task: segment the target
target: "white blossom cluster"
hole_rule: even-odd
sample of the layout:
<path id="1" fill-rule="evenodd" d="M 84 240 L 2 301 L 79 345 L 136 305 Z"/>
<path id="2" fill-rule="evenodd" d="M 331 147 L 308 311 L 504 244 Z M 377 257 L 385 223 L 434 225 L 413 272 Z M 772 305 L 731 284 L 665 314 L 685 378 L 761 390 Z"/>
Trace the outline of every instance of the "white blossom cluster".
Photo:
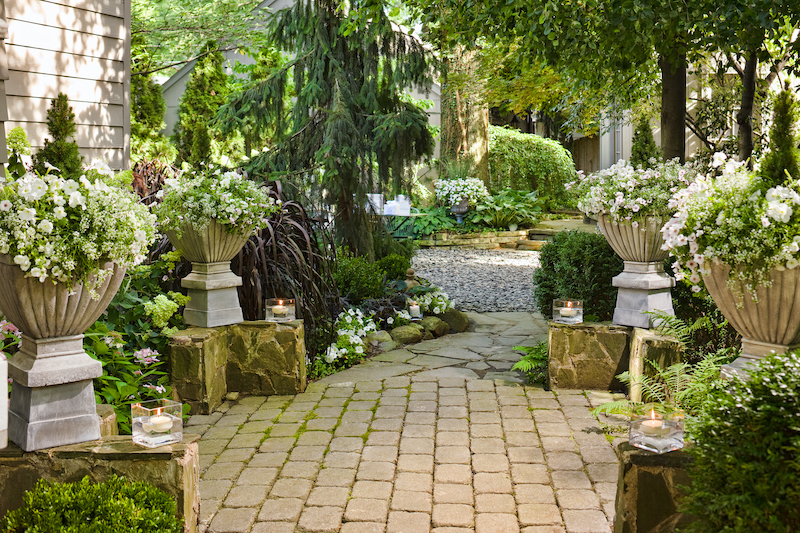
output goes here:
<path id="1" fill-rule="evenodd" d="M 446 206 L 450 206 L 458 204 L 465 198 L 469 199 L 470 204 L 476 205 L 490 196 L 488 191 L 482 180 L 472 177 L 467 178 L 447 179 L 440 179 L 435 182 L 435 194 L 437 199 Z"/>
<path id="2" fill-rule="evenodd" d="M 609 168 L 591 174 L 580 181 L 567 184 L 568 189 L 575 189 L 579 196 L 578 208 L 586 214 L 595 216 L 608 213 L 614 222 L 642 220 L 649 216 L 670 215 L 668 203 L 674 193 L 680 189 L 689 185 L 695 174 L 692 169 L 679 163 L 678 159 L 660 163 L 652 160 L 653 168 L 644 169 L 632 167 L 626 160 L 621 160 Z"/>
<path id="3" fill-rule="evenodd" d="M 218 169 L 214 171 L 183 173 L 176 177 L 165 180 L 164 189 L 158 193 L 164 198 L 157 210 L 160 227 L 164 230 L 173 230 L 179 233 L 187 225 L 201 231 L 213 220 L 226 227 L 226 232 L 250 235 L 266 225 L 271 215 L 280 209 L 280 203 L 268 195 L 267 189 L 248 179 L 235 171 L 223 172 Z"/>
<path id="4" fill-rule="evenodd" d="M 686 188 L 677 192 L 669 204 L 675 214 L 661 229 L 664 242 L 662 249 L 667 250 L 677 259 L 672 266 L 677 279 L 689 281 L 694 291 L 699 291 L 702 275 L 708 272 L 708 265 L 711 261 L 733 266 L 731 278 L 744 282 L 745 288 L 755 296 L 755 288 L 760 284 L 769 284 L 769 271 L 773 268 L 780 270 L 797 268 L 800 263 L 800 186 L 796 180 L 768 188 L 760 178 L 735 161 L 725 161 L 724 157 L 714 154 L 712 166 L 722 168 L 720 177 L 700 176 Z"/>
<path id="5" fill-rule="evenodd" d="M 423 293 L 416 296 L 416 300 L 419 305 L 422 312 L 427 313 L 431 313 L 436 315 L 441 314 L 454 307 L 454 302 L 449 299 L 448 294 L 438 289 L 434 291 Z"/>
<path id="6" fill-rule="evenodd" d="M 60 177 L 56 168 L 51 166 L 43 177 L 29 172 L 17 180 L 0 178 L 0 254 L 10 255 L 15 263 L 30 277 L 35 277 L 41 282 L 49 280 L 70 283 L 85 283 L 95 298 L 95 289 L 112 271 L 101 269 L 101 262 L 112 261 L 127 269 L 144 261 L 149 246 L 155 239 L 155 218 L 133 193 L 110 185 L 106 181 L 108 173 L 104 167 L 88 169 L 77 181 Z"/>
<path id="7" fill-rule="evenodd" d="M 338 336 L 337 341 L 328 347 L 324 356 L 324 360 L 329 364 L 353 354 L 364 354 L 364 339 L 368 334 L 377 330 L 377 326 L 372 318 L 364 315 L 360 309 L 354 309 L 352 308 L 340 313 L 334 326 Z"/>
<path id="8" fill-rule="evenodd" d="M 387 318 L 386 321 L 387 325 L 394 327 L 398 327 L 402 325 L 406 325 L 411 322 L 412 318 L 407 310 L 400 310 L 393 315 Z"/>

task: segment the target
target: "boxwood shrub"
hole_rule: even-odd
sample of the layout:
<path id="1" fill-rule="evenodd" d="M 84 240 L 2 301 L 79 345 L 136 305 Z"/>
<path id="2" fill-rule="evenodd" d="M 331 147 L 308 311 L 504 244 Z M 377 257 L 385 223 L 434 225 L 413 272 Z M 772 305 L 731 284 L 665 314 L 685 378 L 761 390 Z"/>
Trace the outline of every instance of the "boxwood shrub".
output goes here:
<path id="1" fill-rule="evenodd" d="M 534 300 L 540 312 L 546 317 L 552 318 L 552 300 L 561 298 L 578 299 L 584 301 L 584 316 L 591 315 L 602 321 L 611 320 L 616 303 L 617 289 L 612 286 L 612 278 L 623 270 L 623 261 L 611 248 L 601 234 L 573 231 L 556 233 L 552 241 L 542 247 L 540 257 L 541 267 L 534 271 L 533 278 L 534 287 L 533 292 Z"/>
<path id="2" fill-rule="evenodd" d="M 146 482 L 130 482 L 123 478 L 115 476 L 102 483 L 93 483 L 87 476 L 77 483 L 53 483 L 40 479 L 33 489 L 24 495 L 24 506 L 8 512 L 0 522 L 0 531 L 7 533 L 42 532 L 77 533 L 102 533 L 115 532 L 138 533 L 181 533 L 183 529 L 182 520 L 175 516 L 176 506 L 173 497 Z"/>
<path id="3" fill-rule="evenodd" d="M 557 142 L 538 135 L 523 133 L 517 130 L 490 125 L 489 140 L 490 192 L 496 193 L 505 188 L 511 188 L 528 192 L 537 191 L 539 198 L 543 200 L 546 208 L 551 210 L 567 206 L 570 200 L 565 184 L 576 179 L 577 174 L 571 154 Z"/>
<path id="4" fill-rule="evenodd" d="M 695 516 L 696 520 L 684 530 L 696 533 L 745 533 L 758 532 L 787 533 L 800 531 L 800 356 L 794 354 L 772 355 L 762 360 L 758 370 L 751 373 L 749 381 L 736 380 L 725 382 L 710 394 L 703 413 L 695 424 L 693 446 L 687 448 L 695 459 L 689 471 L 692 482 L 684 502 L 684 510 Z"/>

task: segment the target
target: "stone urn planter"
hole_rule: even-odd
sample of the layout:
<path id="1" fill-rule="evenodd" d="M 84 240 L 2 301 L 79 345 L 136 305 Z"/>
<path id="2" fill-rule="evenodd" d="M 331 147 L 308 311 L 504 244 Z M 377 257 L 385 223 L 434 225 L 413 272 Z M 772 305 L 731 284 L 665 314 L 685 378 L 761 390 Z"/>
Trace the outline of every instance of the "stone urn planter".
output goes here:
<path id="1" fill-rule="evenodd" d="M 207 227 L 199 231 L 190 226 L 184 227 L 180 236 L 174 231 L 166 231 L 167 236 L 175 248 L 181 251 L 184 257 L 192 262 L 192 272 L 182 280 L 181 285 L 188 290 L 189 301 L 184 310 L 185 324 L 202 327 L 212 327 L 235 324 L 243 321 L 243 316 L 236 287 L 242 286 L 242 280 L 230 270 L 230 261 L 236 256 L 249 238 L 240 234 L 231 234 L 226 232 L 224 226 L 212 220 Z"/>
<path id="2" fill-rule="evenodd" d="M 104 266 L 114 270 L 97 289 L 99 299 L 92 299 L 87 288 L 82 285 L 73 285 L 70 290 L 64 283 L 42 282 L 32 277 L 27 277 L 8 255 L 0 255 L 0 311 L 23 332 L 20 349 L 8 363 L 8 375 L 13 379 L 8 424 L 8 438 L 26 451 L 100 439 L 100 431 L 92 380 L 102 374 L 102 365 L 83 351 L 83 334 L 100 316 L 116 293 L 123 279 L 125 270 L 109 262 Z"/>
<path id="3" fill-rule="evenodd" d="M 771 287 L 759 286 L 756 291 L 757 301 L 753 301 L 752 294 L 746 290 L 743 282 L 738 282 L 737 291 L 732 291 L 728 286 L 730 266 L 720 263 L 708 263 L 708 273 L 702 273 L 703 280 L 710 294 L 720 310 L 733 327 L 742 335 L 742 355 L 731 364 L 723 366 L 723 375 L 730 376 L 736 374 L 746 377 L 747 367 L 773 352 L 784 353 L 800 347 L 800 314 L 793 308 L 800 299 L 800 268 L 780 271 L 773 269 L 770 273 Z"/>
<path id="4" fill-rule="evenodd" d="M 617 223 L 607 214 L 599 214 L 598 224 L 609 245 L 624 261 L 624 271 L 613 278 L 612 284 L 619 289 L 612 323 L 618 325 L 648 328 L 652 326 L 653 317 L 645 312 L 658 310 L 674 315 L 670 289 L 676 284 L 674 279 L 664 272 L 663 263 L 668 256 L 668 252 L 660 249 L 663 243 L 660 230 L 665 220 L 660 217 L 649 217 L 636 228 L 630 223 Z"/>

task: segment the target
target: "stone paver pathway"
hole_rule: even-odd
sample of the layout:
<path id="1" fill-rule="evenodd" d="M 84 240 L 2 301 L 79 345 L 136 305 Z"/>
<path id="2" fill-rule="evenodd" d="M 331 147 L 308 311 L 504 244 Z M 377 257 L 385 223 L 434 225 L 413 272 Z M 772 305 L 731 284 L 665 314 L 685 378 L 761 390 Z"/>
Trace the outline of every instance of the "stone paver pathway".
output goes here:
<path id="1" fill-rule="evenodd" d="M 185 431 L 200 434 L 202 523 L 207 532 L 289 533 L 294 532 L 387 533 L 557 533 L 610 533 L 618 471 L 617 455 L 589 412 L 589 406 L 603 396 L 569 389 L 551 392 L 513 382 L 519 377 L 508 370 L 518 357 L 510 347 L 534 344 L 546 336 L 546 322 L 529 313 L 496 313 L 470 316 L 476 322 L 472 332 L 448 336 L 389 352 L 378 359 L 311 384 L 306 392 L 297 396 L 247 397 L 212 414 L 192 417 Z"/>

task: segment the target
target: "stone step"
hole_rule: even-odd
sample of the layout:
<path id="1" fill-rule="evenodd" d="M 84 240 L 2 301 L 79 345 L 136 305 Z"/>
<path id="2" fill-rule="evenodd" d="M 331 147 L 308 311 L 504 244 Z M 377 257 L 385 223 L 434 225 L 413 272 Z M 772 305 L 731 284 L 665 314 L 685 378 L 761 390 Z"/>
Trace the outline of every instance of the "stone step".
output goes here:
<path id="1" fill-rule="evenodd" d="M 545 240 L 521 240 L 516 242 L 516 249 L 521 250 L 534 251 L 538 251 L 549 241 Z"/>

